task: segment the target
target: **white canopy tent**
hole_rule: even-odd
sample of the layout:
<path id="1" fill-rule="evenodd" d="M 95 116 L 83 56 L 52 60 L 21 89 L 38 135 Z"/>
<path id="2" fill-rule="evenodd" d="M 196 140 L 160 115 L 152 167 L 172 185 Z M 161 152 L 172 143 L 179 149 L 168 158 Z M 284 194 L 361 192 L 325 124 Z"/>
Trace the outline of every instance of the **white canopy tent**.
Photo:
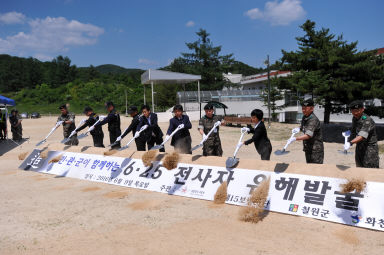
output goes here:
<path id="1" fill-rule="evenodd" d="M 153 88 L 154 84 L 183 84 L 185 92 L 185 84 L 196 81 L 198 82 L 198 102 L 200 106 L 200 85 L 201 75 L 196 75 L 174 72 L 166 71 L 149 69 L 141 75 L 141 82 L 144 86 L 144 104 L 146 104 L 145 89 L 145 84 L 151 84 L 152 106 L 152 110 L 154 113 L 154 95 Z"/>

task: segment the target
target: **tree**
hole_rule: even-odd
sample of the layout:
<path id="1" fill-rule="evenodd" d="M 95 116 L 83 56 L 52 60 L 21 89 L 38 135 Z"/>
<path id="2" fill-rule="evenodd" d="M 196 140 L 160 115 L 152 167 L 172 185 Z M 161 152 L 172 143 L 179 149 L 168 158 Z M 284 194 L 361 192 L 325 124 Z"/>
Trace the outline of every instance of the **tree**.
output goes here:
<path id="1" fill-rule="evenodd" d="M 373 90 L 379 87 L 378 80 L 382 79 L 382 73 L 374 73 L 377 68 L 373 52 L 357 52 L 357 42 L 349 43 L 343 40 L 342 34 L 336 38 L 335 34 L 330 34 L 329 29 L 323 28 L 319 30 L 315 30 L 315 22 L 307 20 L 301 27 L 306 34 L 302 37 L 297 37 L 298 46 L 298 50 L 289 52 L 282 50 L 283 55 L 282 60 L 283 68 L 287 70 L 293 71 L 293 75 L 284 79 L 284 87 L 303 94 L 311 94 L 319 104 L 323 105 L 325 110 L 324 117 L 324 123 L 329 123 L 330 115 L 334 109 L 351 101 L 357 99 L 369 99 L 374 97 Z"/>
<path id="2" fill-rule="evenodd" d="M 221 50 L 221 46 L 214 46 L 209 37 L 210 34 L 205 29 L 200 29 L 196 34 L 199 36 L 198 40 L 191 43 L 186 43 L 186 45 L 191 52 L 189 53 L 181 53 L 182 57 L 175 59 L 171 65 L 166 69 L 177 72 L 182 72 L 194 74 L 198 74 L 202 76 L 201 85 L 202 83 L 202 89 L 212 90 L 221 89 L 224 83 L 222 73 L 225 72 L 231 71 L 231 65 L 234 63 L 233 54 L 224 55 L 220 55 Z"/>

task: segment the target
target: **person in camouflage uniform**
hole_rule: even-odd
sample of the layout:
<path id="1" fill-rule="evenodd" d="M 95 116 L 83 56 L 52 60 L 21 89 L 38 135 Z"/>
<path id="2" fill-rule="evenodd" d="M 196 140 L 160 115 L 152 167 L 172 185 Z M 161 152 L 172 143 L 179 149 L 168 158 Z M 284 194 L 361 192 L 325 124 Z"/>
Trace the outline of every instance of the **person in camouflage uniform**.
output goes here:
<path id="1" fill-rule="evenodd" d="M 206 135 L 213 128 L 214 124 L 218 121 L 222 121 L 222 117 L 220 117 L 214 114 L 214 108 L 212 104 L 208 104 L 204 106 L 205 114 L 199 121 L 199 124 L 198 129 L 202 136 Z M 221 142 L 219 134 L 219 127 L 217 127 L 215 131 L 211 133 L 211 134 L 206 141 L 203 146 L 203 155 L 206 156 L 219 156 L 221 157 L 223 153 Z"/>
<path id="2" fill-rule="evenodd" d="M 303 118 L 302 118 L 300 130 L 305 134 L 296 138 L 294 137 L 289 140 L 289 144 L 290 143 L 296 140 L 303 140 L 303 151 L 305 152 L 306 162 L 308 163 L 323 164 L 324 154 L 324 150 L 322 134 L 321 125 L 319 120 L 315 114 L 313 113 L 314 109 L 314 101 L 310 99 L 303 101 L 302 106 Z"/>
<path id="3" fill-rule="evenodd" d="M 375 123 L 372 118 L 364 113 L 364 106 L 362 101 L 354 101 L 349 106 L 351 110 L 353 116 L 352 123 L 352 127 L 350 139 L 349 143 L 345 145 L 344 149 L 347 150 L 352 146 L 350 145 L 356 144 L 355 159 L 356 165 L 357 167 L 374 168 L 379 168 L 379 151 L 378 147 Z"/>
<path id="4" fill-rule="evenodd" d="M 83 112 L 88 118 L 83 125 L 78 128 L 77 131 L 78 132 L 86 128 L 87 127 L 91 127 L 99 120 L 99 116 L 95 113 L 94 113 L 92 108 L 88 106 L 84 108 L 84 112 Z M 93 129 L 90 133 L 91 134 L 93 139 L 94 147 L 105 147 L 103 143 L 104 134 L 101 126 L 98 126 Z"/>
<path id="5" fill-rule="evenodd" d="M 21 121 L 22 121 L 18 114 L 18 110 L 14 109 L 11 112 L 10 120 L 12 136 L 12 140 L 19 141 L 22 139 L 22 126 Z"/>
<path id="6" fill-rule="evenodd" d="M 62 125 L 63 125 L 63 134 L 64 138 L 68 138 L 70 136 L 71 132 L 75 130 L 76 129 L 75 122 L 75 114 L 73 113 L 68 112 L 67 106 L 64 104 L 59 107 L 60 112 L 61 110 L 61 114 L 58 118 L 57 121 L 64 121 Z M 77 138 L 77 134 L 74 134 L 69 141 L 64 144 L 66 145 L 78 145 L 79 142 Z"/>

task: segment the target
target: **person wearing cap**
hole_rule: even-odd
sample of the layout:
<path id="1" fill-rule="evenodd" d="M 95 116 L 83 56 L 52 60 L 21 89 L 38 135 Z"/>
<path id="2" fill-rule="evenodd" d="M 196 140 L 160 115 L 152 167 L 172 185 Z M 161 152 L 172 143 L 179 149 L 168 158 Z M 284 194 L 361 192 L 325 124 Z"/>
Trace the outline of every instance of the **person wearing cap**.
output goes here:
<path id="1" fill-rule="evenodd" d="M 250 139 L 243 142 L 244 145 L 248 145 L 252 143 L 254 143 L 256 150 L 260 155 L 261 156 L 261 160 L 270 160 L 270 156 L 272 151 L 272 146 L 270 141 L 267 135 L 267 131 L 264 124 L 263 117 L 263 111 L 259 109 L 254 109 L 251 113 L 251 121 L 256 124 L 255 125 L 254 127 L 242 127 L 249 130 L 248 133 L 252 133 L 254 135 Z"/>
<path id="2" fill-rule="evenodd" d="M 7 135 L 6 117 L 6 112 L 2 110 L 0 110 L 0 140 L 5 140 Z"/>
<path id="3" fill-rule="evenodd" d="M 18 114 L 18 110 L 14 109 L 11 112 L 10 121 L 12 136 L 12 140 L 16 141 L 20 141 L 22 138 L 22 123 L 21 125 L 22 120 Z"/>
<path id="4" fill-rule="evenodd" d="M 139 120 L 139 123 L 136 129 L 136 132 L 140 130 L 142 126 L 147 125 L 149 126 L 142 132 L 137 140 L 137 145 L 138 151 L 145 151 L 147 146 L 148 150 L 152 148 L 155 144 L 160 145 L 163 141 L 163 133 L 158 124 L 158 119 L 156 113 L 152 113 L 148 105 L 143 105 L 141 108 L 142 115 Z M 163 148 L 159 149 L 160 152 L 165 152 L 164 146 Z"/>
<path id="5" fill-rule="evenodd" d="M 57 121 L 63 121 L 63 134 L 64 138 L 68 138 L 72 132 L 76 129 L 75 122 L 75 114 L 68 111 L 66 104 L 64 104 L 59 107 L 61 114 L 58 118 Z M 64 144 L 66 145 L 78 145 L 79 142 L 77 138 L 77 134 L 73 135 L 69 141 Z"/>
<path id="6" fill-rule="evenodd" d="M 345 150 L 347 150 L 354 144 L 356 144 L 355 157 L 355 162 L 357 167 L 374 168 L 379 168 L 379 151 L 378 147 L 375 123 L 371 117 L 364 113 L 365 108 L 362 101 L 353 101 L 349 106 L 351 110 L 353 116 L 352 121 L 352 126 L 350 140 L 344 147 Z"/>
<path id="7" fill-rule="evenodd" d="M 135 106 L 130 106 L 128 110 L 128 114 L 133 118 L 130 125 L 128 127 L 123 133 L 122 135 L 118 137 L 116 141 L 120 141 L 122 139 L 131 132 L 132 132 L 132 135 L 135 136 L 136 131 L 140 121 L 140 115 L 138 112 L 138 108 Z M 135 141 L 137 149 L 139 148 L 138 145 L 138 137 Z"/>
<path id="8" fill-rule="evenodd" d="M 205 115 L 199 120 L 199 123 L 198 130 L 203 137 L 203 139 L 214 126 L 214 124 L 218 121 L 222 121 L 222 117 L 220 117 L 214 114 L 214 106 L 209 103 L 204 106 Z M 223 152 L 221 144 L 221 142 L 219 134 L 219 127 L 217 127 L 211 134 L 204 143 L 203 146 L 203 155 L 206 156 L 222 156 Z"/>
<path id="9" fill-rule="evenodd" d="M 298 140 L 303 140 L 303 151 L 305 152 L 306 162 L 309 163 L 322 164 L 324 157 L 324 150 L 322 133 L 321 126 L 320 122 L 316 115 L 313 113 L 314 109 L 314 102 L 311 98 L 306 100 L 301 103 L 302 107 L 303 117 L 302 119 L 300 129 L 304 134 L 298 137 L 289 139 L 289 143 Z"/>
<path id="10" fill-rule="evenodd" d="M 78 132 L 86 128 L 87 127 L 91 127 L 99 120 L 99 116 L 95 113 L 94 113 L 92 108 L 88 106 L 86 106 L 83 112 L 88 118 L 83 125 L 78 128 L 77 131 Z M 104 134 L 101 126 L 98 126 L 93 129 L 90 133 L 91 134 L 93 139 L 94 147 L 105 147 L 103 143 Z"/>
<path id="11" fill-rule="evenodd" d="M 105 118 L 97 124 L 96 123 L 95 127 L 100 127 L 105 124 L 108 123 L 108 127 L 110 142 L 110 144 L 114 144 L 111 149 L 116 149 L 121 148 L 121 146 L 120 141 L 116 143 L 115 142 L 117 138 L 121 135 L 120 122 L 120 116 L 118 112 L 115 109 L 113 102 L 107 102 L 105 105 L 108 112 L 109 112 L 106 118 Z"/>
<path id="12" fill-rule="evenodd" d="M 183 107 L 179 104 L 174 106 L 173 111 L 174 117 L 170 119 L 169 123 L 169 127 L 167 131 L 166 140 L 172 132 L 180 125 L 183 124 L 184 128 L 181 129 L 172 136 L 171 141 L 171 146 L 174 146 L 174 148 L 177 152 L 185 154 L 192 154 L 191 147 L 191 143 L 192 141 L 189 130 L 193 127 L 187 115 L 183 114 Z"/>

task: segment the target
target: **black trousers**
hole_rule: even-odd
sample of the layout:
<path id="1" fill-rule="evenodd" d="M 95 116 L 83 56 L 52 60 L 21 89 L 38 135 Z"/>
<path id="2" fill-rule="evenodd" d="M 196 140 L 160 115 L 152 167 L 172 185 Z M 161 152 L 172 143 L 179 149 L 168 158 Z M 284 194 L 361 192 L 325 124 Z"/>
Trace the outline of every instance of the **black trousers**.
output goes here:
<path id="1" fill-rule="evenodd" d="M 117 137 L 119 137 L 121 135 L 121 131 L 119 132 L 111 132 L 110 130 L 109 134 L 110 140 L 110 144 L 114 143 L 116 141 Z M 114 149 L 118 149 L 121 148 L 121 144 L 119 141 L 118 143 L 110 148 Z"/>
<path id="2" fill-rule="evenodd" d="M 163 141 L 162 137 L 159 138 L 155 137 L 152 136 L 147 142 L 145 139 L 146 138 L 140 138 L 136 139 L 137 150 L 140 151 L 146 151 L 146 144 L 149 151 L 156 143 L 156 145 L 160 145 Z M 165 152 L 165 148 L 162 148 L 158 150 L 161 152 Z"/>
<path id="3" fill-rule="evenodd" d="M 185 137 L 179 138 L 179 139 L 175 141 L 174 148 L 177 152 L 184 154 L 192 154 L 191 148 L 191 144 L 192 140 L 191 141 L 191 136 L 187 136 Z"/>
<path id="4" fill-rule="evenodd" d="M 6 137 L 6 123 L 1 122 L 0 125 L 0 139 L 5 139 Z"/>
<path id="5" fill-rule="evenodd" d="M 259 155 L 260 153 L 261 159 L 262 160 L 270 160 L 270 156 L 272 151 L 272 147 L 270 143 L 266 145 L 260 150 L 258 150 Z"/>
<path id="6" fill-rule="evenodd" d="M 103 143 L 104 134 L 99 134 L 97 135 L 92 135 L 94 146 L 95 147 L 103 147 L 103 148 L 105 147 Z"/>

